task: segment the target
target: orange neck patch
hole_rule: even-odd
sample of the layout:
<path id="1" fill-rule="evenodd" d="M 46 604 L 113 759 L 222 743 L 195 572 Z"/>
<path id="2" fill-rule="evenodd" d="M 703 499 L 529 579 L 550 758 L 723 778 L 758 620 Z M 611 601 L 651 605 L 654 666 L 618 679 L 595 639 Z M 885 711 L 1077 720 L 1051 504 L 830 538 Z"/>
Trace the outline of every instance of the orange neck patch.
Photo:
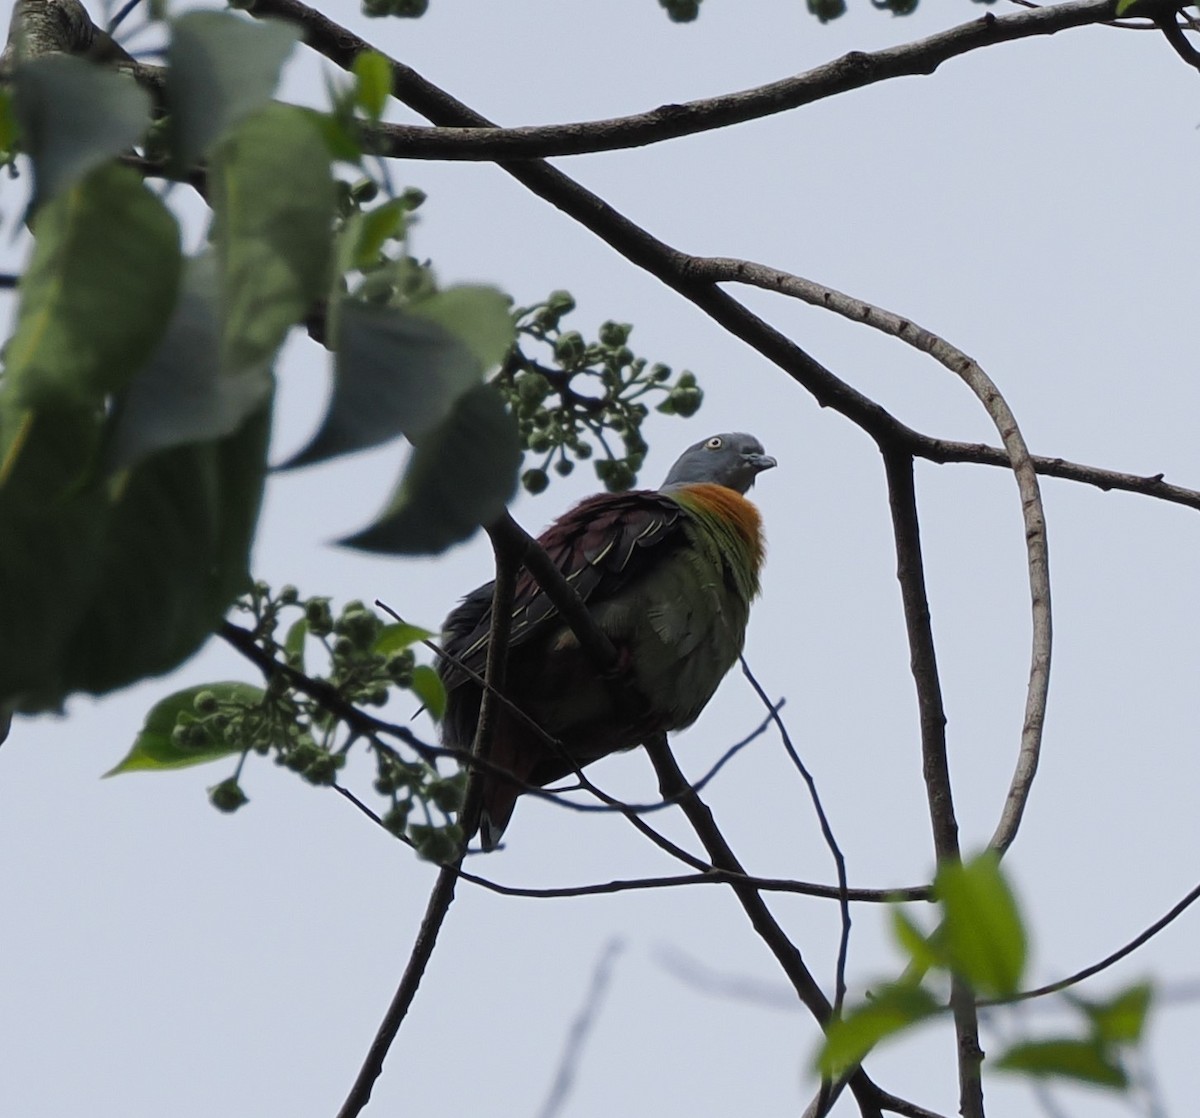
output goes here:
<path id="1" fill-rule="evenodd" d="M 732 489 L 713 483 L 696 483 L 680 487 L 696 505 L 732 526 L 745 543 L 756 572 L 761 565 L 764 555 L 764 545 L 761 516 L 755 505 Z"/>

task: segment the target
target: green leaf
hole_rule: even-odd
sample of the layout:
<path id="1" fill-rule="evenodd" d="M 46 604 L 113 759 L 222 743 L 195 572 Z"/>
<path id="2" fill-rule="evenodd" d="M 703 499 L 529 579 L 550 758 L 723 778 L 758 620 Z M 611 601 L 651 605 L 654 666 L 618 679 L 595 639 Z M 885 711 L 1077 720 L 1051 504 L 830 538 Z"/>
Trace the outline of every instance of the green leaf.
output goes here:
<path id="1" fill-rule="evenodd" d="M 353 64 L 353 70 L 356 80 L 355 94 L 356 102 L 371 120 L 379 120 L 392 90 L 392 67 L 387 58 L 378 52 L 367 50 L 357 55 Z"/>
<path id="2" fill-rule="evenodd" d="M 408 309 L 414 314 L 437 323 L 465 342 L 479 363 L 481 374 L 499 364 L 506 356 L 515 338 L 515 326 L 511 313 L 511 298 L 495 287 L 475 285 L 459 285 L 447 289 L 410 305 Z"/>
<path id="3" fill-rule="evenodd" d="M 32 158 L 39 203 L 57 196 L 95 168 L 131 148 L 142 137 L 150 122 L 151 97 L 130 77 L 66 54 L 51 54 L 21 63 L 14 74 L 15 103 L 24 149 Z M 12 137 L 0 146 L 6 149 L 11 146 Z"/>
<path id="4" fill-rule="evenodd" d="M 16 150 L 19 137 L 19 131 L 16 113 L 11 92 L 6 89 L 0 89 L 0 156 L 9 156 Z"/>
<path id="5" fill-rule="evenodd" d="M 179 298 L 164 335 L 152 356 L 120 397 L 106 458 L 109 470 L 130 466 L 157 450 L 222 437 L 235 431 L 271 394 L 273 383 L 270 367 L 260 365 L 224 376 L 220 366 L 220 332 L 216 264 L 213 254 L 207 253 L 187 260 Z"/>
<path id="6" fill-rule="evenodd" d="M 215 760 L 242 752 L 242 745 L 224 741 L 210 732 L 205 742 L 194 745 L 179 744 L 173 734 L 182 714 L 185 722 L 194 723 L 195 707 L 196 696 L 203 692 L 211 692 L 220 704 L 235 704 L 241 706 L 257 706 L 266 694 L 261 688 L 234 681 L 198 685 L 178 692 L 158 702 L 148 713 L 143 727 L 126 756 L 103 776 L 107 777 L 133 771 L 179 769 Z"/>
<path id="7" fill-rule="evenodd" d="M 19 284 L 20 298 L 15 331 L 7 346 L 5 389 L 20 406 L 37 408 L 96 404 L 105 393 L 121 388 L 139 368 L 164 330 L 175 299 L 181 263 L 178 227 L 172 215 L 131 170 L 107 165 L 41 207 L 34 223 L 35 241 L 31 261 Z"/>
<path id="8" fill-rule="evenodd" d="M 209 173 L 210 196 L 215 216 L 214 238 L 219 264 L 223 338 L 222 370 L 230 374 L 269 364 L 290 327 L 304 317 L 315 300 L 326 291 L 329 275 L 335 195 L 328 151 L 306 113 L 289 106 L 271 105 L 241 123 L 214 148 Z"/>
<path id="9" fill-rule="evenodd" d="M 167 51 L 166 97 L 172 126 L 172 149 L 178 166 L 187 167 L 206 153 L 223 134 L 269 102 L 277 86 L 281 69 L 301 34 L 297 27 L 280 21 L 252 20 L 229 12 L 197 10 L 189 11 L 171 21 L 171 38 Z"/>
<path id="10" fill-rule="evenodd" d="M 283 646 L 287 662 L 295 666 L 300 670 L 304 671 L 305 651 L 305 646 L 308 633 L 308 625 L 306 619 L 302 617 L 293 623 L 288 629 Z"/>
<path id="11" fill-rule="evenodd" d="M 941 1009 L 930 993 L 922 987 L 902 982 L 883 986 L 872 999 L 855 1008 L 844 1017 L 831 1023 L 815 1062 L 816 1069 L 823 1078 L 835 1078 L 859 1064 L 871 1049 L 882 1040 L 936 1014 Z"/>
<path id="12" fill-rule="evenodd" d="M 0 502 L 0 632 L 21 634 L 20 639 L 0 641 L 0 700 L 28 713 L 54 708 L 72 691 L 102 693 L 177 666 L 202 644 L 249 581 L 248 558 L 262 492 L 270 411 L 265 408 L 224 440 L 161 451 L 110 482 L 90 468 L 99 434 L 96 413 L 90 410 L 24 413 L 0 406 L 0 426 L 9 463 Z"/>
<path id="13" fill-rule="evenodd" d="M 944 910 L 944 929 L 946 954 L 954 970 L 969 982 L 976 991 L 986 995 L 1004 997 L 1018 990 L 1026 959 L 1027 947 L 1024 928 L 1014 897 L 1001 872 L 997 854 L 988 850 L 965 864 L 947 864 L 939 868 L 934 884 L 934 891 Z"/>
<path id="14" fill-rule="evenodd" d="M 406 219 L 409 208 L 404 198 L 393 198 L 370 210 L 352 213 L 347 221 L 342 233 L 343 246 L 340 255 L 341 271 L 366 268 L 377 263 L 384 244 L 390 239 L 403 237 L 405 231 Z"/>
<path id="15" fill-rule="evenodd" d="M 444 714 L 446 703 L 446 693 L 442 682 L 436 671 L 428 665 L 417 665 L 413 670 L 412 690 L 419 697 L 431 716 L 436 721 L 440 721 Z"/>
<path id="16" fill-rule="evenodd" d="M 1106 1045 L 1134 1043 L 1140 1040 L 1152 999 L 1153 991 L 1150 983 L 1140 983 L 1129 987 L 1106 1002 L 1092 1002 L 1076 998 L 1076 1002 L 1091 1021 L 1096 1039 Z"/>
<path id="17" fill-rule="evenodd" d="M 453 289 L 403 309 L 346 300 L 340 304 L 334 390 L 326 416 L 311 442 L 283 466 L 293 468 L 379 445 L 402 434 L 414 441 L 446 419 L 458 399 L 469 389 L 478 386 L 489 364 L 480 357 L 482 352 L 492 353 L 501 333 L 493 315 L 505 297 L 487 288 Z M 473 303 L 484 320 L 475 327 L 458 320 Z M 511 342 L 513 326 L 505 310 L 505 335 Z M 459 291 L 487 294 L 459 296 Z"/>
<path id="18" fill-rule="evenodd" d="M 362 156 L 361 143 L 357 124 L 352 119 L 348 119 L 337 113 L 326 113 L 311 109 L 303 109 L 306 116 L 325 142 L 327 152 L 331 158 L 339 161 L 358 164 Z"/>
<path id="19" fill-rule="evenodd" d="M 502 512 L 515 490 L 522 453 L 515 419 L 507 413 L 497 392 L 488 385 L 478 385 L 462 396 L 445 422 L 418 440 L 403 477 L 379 520 L 341 543 L 365 550 L 399 554 L 435 554 L 469 537 L 477 527 L 490 522 Z"/>
<path id="20" fill-rule="evenodd" d="M 935 937 L 925 935 L 899 906 L 892 906 L 891 911 L 892 929 L 897 942 L 909 957 L 912 963 L 924 972 L 939 966 L 947 966 L 947 961 L 942 952 L 939 951 Z"/>
<path id="21" fill-rule="evenodd" d="M 432 632 L 412 624 L 401 622 L 384 625 L 374 643 L 372 651 L 384 655 L 403 650 L 416 643 L 435 636 Z"/>
<path id="22" fill-rule="evenodd" d="M 1017 1044 L 1011 1047 L 996 1060 L 994 1066 L 1000 1070 L 1018 1072 L 1035 1077 L 1061 1077 L 1109 1087 L 1122 1088 L 1128 1086 L 1128 1077 L 1124 1070 L 1098 1041 L 1063 1038 Z"/>

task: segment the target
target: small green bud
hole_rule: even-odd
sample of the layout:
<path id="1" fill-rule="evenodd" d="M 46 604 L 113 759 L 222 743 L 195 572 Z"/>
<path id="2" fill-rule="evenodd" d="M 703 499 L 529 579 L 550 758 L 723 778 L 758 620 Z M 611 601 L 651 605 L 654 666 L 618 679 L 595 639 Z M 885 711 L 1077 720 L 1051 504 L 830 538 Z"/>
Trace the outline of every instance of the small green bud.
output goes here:
<path id="1" fill-rule="evenodd" d="M 531 435 L 528 441 L 528 446 L 531 451 L 538 454 L 544 453 L 551 449 L 553 445 L 553 441 L 549 434 L 543 431 L 537 431 Z"/>
<path id="2" fill-rule="evenodd" d="M 575 309 L 576 303 L 570 292 L 559 289 L 551 292 L 546 301 L 547 307 L 560 316 L 569 313 Z"/>
<path id="3" fill-rule="evenodd" d="M 299 590 L 293 585 L 287 584 L 281 588 L 278 598 L 279 602 L 286 605 L 292 605 L 297 603 L 299 599 Z"/>
<path id="4" fill-rule="evenodd" d="M 611 348 L 623 347 L 627 341 L 632 329 L 632 325 L 627 323 L 619 323 L 611 321 L 607 321 L 600 326 L 598 337 L 601 343 Z"/>
<path id="5" fill-rule="evenodd" d="M 407 800 L 397 804 L 384 815 L 382 821 L 385 828 L 398 837 L 404 836 L 411 805 Z"/>
<path id="6" fill-rule="evenodd" d="M 360 203 L 369 203 L 377 198 L 379 191 L 378 183 L 369 178 L 364 178 L 355 183 L 351 188 L 351 198 Z"/>
<path id="7" fill-rule="evenodd" d="M 593 447 L 588 443 L 580 441 L 575 444 L 572 448 L 577 459 L 584 460 L 589 459 L 593 453 Z"/>
<path id="8" fill-rule="evenodd" d="M 421 189 L 413 187 L 408 187 L 401 194 L 400 199 L 406 209 L 410 212 L 415 210 L 421 206 L 425 201 L 427 197 L 426 193 Z"/>
<path id="9" fill-rule="evenodd" d="M 567 458 L 559 458 L 554 465 L 554 469 L 557 474 L 564 477 L 570 475 L 574 468 L 574 462 Z"/>
<path id="10" fill-rule="evenodd" d="M 546 377 L 539 373 L 527 373 L 518 378 L 516 383 L 518 398 L 525 404 L 540 405 L 550 393 L 550 384 Z"/>
<path id="11" fill-rule="evenodd" d="M 675 413 L 686 418 L 694 415 L 701 405 L 703 398 L 702 390 L 695 388 L 673 392 Z"/>
<path id="12" fill-rule="evenodd" d="M 438 809 L 448 814 L 456 812 L 461 808 L 465 793 L 465 774 L 458 774 L 449 778 L 432 781 L 426 791 L 429 798 Z"/>
<path id="13" fill-rule="evenodd" d="M 197 693 L 194 699 L 193 704 L 197 712 L 207 715 L 215 713 L 218 709 L 219 705 L 217 697 L 211 690 L 204 690 Z"/>
<path id="14" fill-rule="evenodd" d="M 248 798 L 238 783 L 236 777 L 232 777 L 208 789 L 209 798 L 212 805 L 219 810 L 226 813 L 232 813 L 248 802 Z"/>
<path id="15" fill-rule="evenodd" d="M 577 331 L 569 331 L 560 335 L 554 342 L 554 356 L 561 364 L 568 365 L 576 362 L 584 357 L 587 348 L 581 334 Z"/>
<path id="16" fill-rule="evenodd" d="M 329 597 L 314 597 L 307 600 L 305 604 L 305 618 L 308 624 L 309 632 L 318 637 L 325 636 L 332 632 L 333 626 L 333 619 Z"/>
<path id="17" fill-rule="evenodd" d="M 670 378 L 672 371 L 670 367 L 661 363 L 657 363 L 651 366 L 649 376 L 650 380 L 655 383 L 660 383 L 664 382 Z"/>
<path id="18" fill-rule="evenodd" d="M 695 387 L 697 383 L 695 374 L 687 370 L 683 370 L 680 374 L 675 387 L 682 388 L 688 388 Z"/>
<path id="19" fill-rule="evenodd" d="M 545 491 L 549 483 L 548 475 L 541 469 L 535 468 L 524 471 L 521 479 L 522 484 L 529 493 L 535 495 Z"/>

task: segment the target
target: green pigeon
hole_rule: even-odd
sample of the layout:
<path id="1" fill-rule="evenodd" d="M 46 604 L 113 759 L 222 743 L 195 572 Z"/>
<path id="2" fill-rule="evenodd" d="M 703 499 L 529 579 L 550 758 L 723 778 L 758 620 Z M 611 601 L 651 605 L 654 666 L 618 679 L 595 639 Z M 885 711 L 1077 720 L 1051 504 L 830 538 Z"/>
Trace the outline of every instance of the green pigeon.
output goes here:
<path id="1" fill-rule="evenodd" d="M 689 447 L 673 465 L 660 489 L 592 496 L 565 513 L 539 537 L 539 543 L 586 604 L 596 622 L 618 649 L 620 666 L 646 703 L 636 717 L 614 702 L 611 683 L 604 680 L 532 576 L 522 568 L 517 581 L 503 694 L 560 744 L 579 768 L 614 752 L 635 747 L 651 733 L 685 728 L 695 721 L 742 650 L 750 605 L 758 592 L 764 545 L 759 512 L 744 496 L 760 473 L 777 465 L 754 436 L 737 432 L 714 435 Z M 482 848 L 495 849 L 524 785 L 545 786 L 575 771 L 568 759 L 501 704 L 497 708 L 490 760 L 523 784 L 490 773 L 483 777 L 481 818 L 465 821 L 469 834 L 478 826 Z M 487 583 L 466 596 L 445 622 L 441 641 L 447 654 L 439 669 L 448 694 L 441 735 L 445 746 L 470 750 L 479 714 L 481 688 L 459 664 L 482 676 L 486 662 L 493 584 Z"/>

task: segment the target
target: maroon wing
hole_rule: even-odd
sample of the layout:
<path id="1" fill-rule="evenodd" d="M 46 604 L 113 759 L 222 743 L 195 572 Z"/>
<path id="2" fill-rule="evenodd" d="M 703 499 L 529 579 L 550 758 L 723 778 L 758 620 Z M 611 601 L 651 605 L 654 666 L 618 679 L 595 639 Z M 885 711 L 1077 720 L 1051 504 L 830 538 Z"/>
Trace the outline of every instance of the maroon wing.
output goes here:
<path id="1" fill-rule="evenodd" d="M 540 536 L 538 542 L 585 602 L 599 603 L 617 592 L 649 564 L 684 541 L 680 522 L 684 512 L 676 501 L 656 491 L 632 491 L 621 494 L 602 494 L 588 498 L 564 514 Z M 468 594 L 446 620 L 443 635 L 445 650 L 476 673 L 483 674 L 491 619 L 492 582 Z M 517 577 L 510 647 L 517 648 L 557 622 L 557 609 L 524 567 Z M 448 690 L 469 677 L 444 660 L 440 669 Z"/>

